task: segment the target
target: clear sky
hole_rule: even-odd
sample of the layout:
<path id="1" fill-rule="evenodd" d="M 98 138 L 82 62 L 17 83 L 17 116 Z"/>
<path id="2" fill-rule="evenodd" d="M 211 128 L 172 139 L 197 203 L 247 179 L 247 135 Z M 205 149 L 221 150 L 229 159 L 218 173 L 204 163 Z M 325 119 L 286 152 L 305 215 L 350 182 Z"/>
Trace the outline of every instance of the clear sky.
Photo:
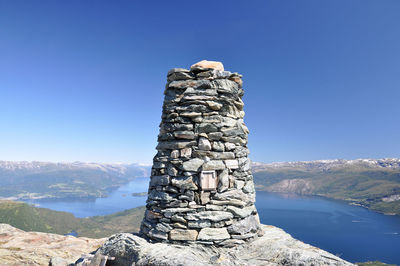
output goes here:
<path id="1" fill-rule="evenodd" d="M 252 160 L 266 162 L 307 160 L 400 157 L 400 0 L 270 1 L 89 1 L 76 0 L 62 1 L 0 0 L 0 160 L 81 161 L 116 162 L 151 162 L 155 149 L 167 71 L 174 67 L 186 67 L 203 59 L 222 61 L 226 69 L 244 74 L 246 124 L 250 130 L 249 145 Z"/>

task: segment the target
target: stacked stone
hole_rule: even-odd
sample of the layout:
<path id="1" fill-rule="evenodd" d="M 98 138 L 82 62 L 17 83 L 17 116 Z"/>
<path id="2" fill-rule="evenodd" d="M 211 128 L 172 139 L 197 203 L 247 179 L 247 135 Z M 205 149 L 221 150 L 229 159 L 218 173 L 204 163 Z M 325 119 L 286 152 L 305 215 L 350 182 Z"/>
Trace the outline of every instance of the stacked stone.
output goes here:
<path id="1" fill-rule="evenodd" d="M 253 238 L 261 233 L 257 211 L 254 205 L 255 193 L 248 155 L 247 138 L 249 132 L 243 121 L 244 114 L 242 98 L 243 94 L 241 75 L 224 70 L 221 62 L 201 61 L 191 67 L 190 71 L 182 68 L 176 68 L 168 71 L 168 82 L 166 86 L 164 103 L 157 148 L 158 152 L 154 158 L 145 215 L 141 228 L 141 233 L 152 241 L 186 243 L 191 242 L 224 246 L 235 246 Z"/>

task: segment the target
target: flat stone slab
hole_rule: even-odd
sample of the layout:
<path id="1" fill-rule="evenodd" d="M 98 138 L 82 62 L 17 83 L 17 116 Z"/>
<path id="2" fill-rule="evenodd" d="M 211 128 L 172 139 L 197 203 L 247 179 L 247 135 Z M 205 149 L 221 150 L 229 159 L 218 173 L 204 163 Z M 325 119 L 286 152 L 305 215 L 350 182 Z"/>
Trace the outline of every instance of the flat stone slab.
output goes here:
<path id="1" fill-rule="evenodd" d="M 97 252 L 109 256 L 115 257 L 115 261 L 111 261 L 106 265 L 155 265 L 159 266 L 178 265 L 218 265 L 222 266 L 235 265 L 323 265 L 354 265 L 346 261 L 325 251 L 302 242 L 293 238 L 281 229 L 273 226 L 263 225 L 264 235 L 255 239 L 254 241 L 231 248 L 226 248 L 188 243 L 184 245 L 161 243 L 151 243 L 144 239 L 136 235 L 127 233 L 113 235 L 106 242 Z"/>

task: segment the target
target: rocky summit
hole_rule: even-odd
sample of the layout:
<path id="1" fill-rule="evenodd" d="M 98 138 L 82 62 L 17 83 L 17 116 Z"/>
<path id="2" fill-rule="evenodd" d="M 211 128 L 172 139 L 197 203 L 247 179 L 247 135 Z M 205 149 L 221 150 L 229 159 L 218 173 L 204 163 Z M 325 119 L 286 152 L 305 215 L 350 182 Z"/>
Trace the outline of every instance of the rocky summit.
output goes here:
<path id="1" fill-rule="evenodd" d="M 190 242 L 207 245 L 232 246 L 243 244 L 256 238 L 261 232 L 258 214 L 254 204 L 255 200 L 255 193 L 247 143 L 249 131 L 244 122 L 242 76 L 225 70 L 221 62 L 203 60 L 191 66 L 190 70 L 179 68 L 172 69 L 168 72 L 157 149 L 153 162 L 145 215 L 141 227 L 141 235 L 155 242 L 183 243 Z"/>
<path id="2" fill-rule="evenodd" d="M 115 258 L 115 260 L 108 261 L 106 265 L 144 265 L 164 266 L 183 265 L 197 266 L 214 265 L 249 265 L 253 266 L 258 265 L 354 265 L 340 258 L 320 249 L 304 243 L 293 238 L 282 230 L 273 226 L 262 225 L 263 236 L 258 238 L 254 241 L 232 247 L 223 247 L 200 245 L 195 243 L 186 245 L 173 244 L 169 243 L 152 243 L 136 235 L 127 233 L 117 234 L 108 239 L 102 247 L 98 250 L 96 254 L 108 256 Z"/>

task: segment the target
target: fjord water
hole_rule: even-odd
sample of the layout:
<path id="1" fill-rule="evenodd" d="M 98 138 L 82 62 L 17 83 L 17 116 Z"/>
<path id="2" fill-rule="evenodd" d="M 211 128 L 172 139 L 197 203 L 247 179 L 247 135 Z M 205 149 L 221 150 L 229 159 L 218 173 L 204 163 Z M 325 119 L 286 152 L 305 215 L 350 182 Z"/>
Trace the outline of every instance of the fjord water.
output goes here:
<path id="1" fill-rule="evenodd" d="M 262 192 L 258 191 L 256 204 L 260 217 L 261 223 L 274 225 L 283 229 L 297 239 L 330 252 L 344 259 L 352 262 L 373 261 L 377 260 L 382 262 L 400 264 L 400 217 L 396 216 L 388 216 L 371 211 L 361 207 L 349 205 L 342 201 L 331 200 L 320 197 L 303 196 Z"/>
<path id="2" fill-rule="evenodd" d="M 328 251 L 349 261 L 354 262 L 377 260 L 389 263 L 395 263 L 400 265 L 400 216 L 387 216 L 356 206 L 351 206 L 344 202 L 317 197 L 290 195 L 257 191 L 256 205 L 260 215 L 261 223 L 273 225 L 281 228 L 294 237 L 304 242 Z M 55 201 L 46 200 L 30 202 L 38 204 L 42 207 L 55 210 L 71 212 L 78 217 L 84 217 L 109 214 L 127 209 L 144 205 L 146 200 L 147 196 L 132 197 L 132 193 L 147 192 L 148 184 L 148 178 L 138 178 L 131 182 L 110 193 L 109 197 L 92 200 Z"/>
<path id="3" fill-rule="evenodd" d="M 144 177 L 142 178 L 137 178 L 133 181 L 128 183 L 109 193 L 108 197 L 104 198 L 88 199 L 69 199 L 67 200 L 55 199 L 31 200 L 27 202 L 39 207 L 51 209 L 53 210 L 69 212 L 80 218 L 106 215 L 140 206 L 144 206 L 148 195 L 140 196 L 132 196 L 132 193 L 138 193 L 147 191 L 149 184 L 149 179 Z"/>

